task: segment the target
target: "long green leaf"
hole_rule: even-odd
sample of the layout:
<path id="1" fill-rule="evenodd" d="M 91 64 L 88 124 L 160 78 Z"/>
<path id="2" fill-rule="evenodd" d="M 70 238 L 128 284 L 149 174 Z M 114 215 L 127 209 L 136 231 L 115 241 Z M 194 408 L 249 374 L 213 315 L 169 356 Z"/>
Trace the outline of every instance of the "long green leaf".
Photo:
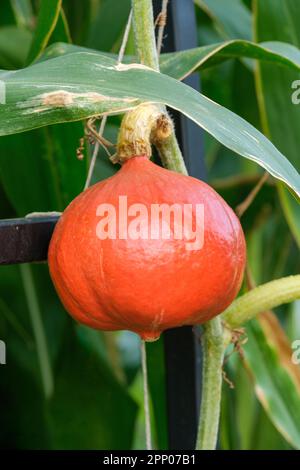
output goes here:
<path id="1" fill-rule="evenodd" d="M 69 326 L 60 353 L 57 363 L 55 392 L 49 408 L 49 423 L 54 449 L 131 449 L 137 409 L 136 403 L 129 395 L 125 387 L 117 381 L 108 366 L 91 347 L 95 340 L 100 342 L 99 333 L 79 326 L 80 337 L 74 335 L 73 328 Z M 84 333 L 85 338 L 81 339 Z"/>
<path id="2" fill-rule="evenodd" d="M 37 25 L 35 31 L 32 44 L 27 58 L 27 64 L 32 62 L 39 57 L 47 45 L 50 37 L 54 29 L 58 19 L 62 4 L 62 0 L 43 0 L 40 4 L 40 8 L 37 21 Z"/>
<path id="3" fill-rule="evenodd" d="M 205 68 L 213 66 L 221 62 L 234 58 L 249 58 L 272 62 L 278 65 L 285 65 L 295 70 L 300 71 L 300 53 L 299 49 L 290 44 L 282 42 L 263 42 L 256 44 L 248 41 L 238 40 L 234 40 L 221 43 L 173 53 L 163 54 L 161 60 L 161 70 L 162 72 L 181 80 L 199 68 Z"/>
<path id="4" fill-rule="evenodd" d="M 273 64 L 259 63 L 257 67 L 256 78 L 261 115 L 265 133 L 280 150 L 286 155 L 296 168 L 300 168 L 299 146 L 300 124 L 300 106 L 292 102 L 292 94 L 295 90 L 291 87 L 293 82 L 300 79 L 300 71 L 289 70 L 288 68 L 277 68 Z M 298 24 L 300 20 L 300 7 L 299 2 L 292 0 L 265 0 L 256 2 L 255 15 L 256 36 L 258 40 L 280 40 L 292 43 L 291 47 L 300 46 L 300 37 Z M 300 247 L 300 207 L 285 188 L 281 186 L 279 193 L 282 206 L 290 228 Z M 287 27 L 282 28 L 283 22 Z"/>
<path id="5" fill-rule="evenodd" d="M 70 54 L 45 61 L 16 72 L 0 72 L 0 78 L 6 83 L 6 104 L 2 105 L 0 128 L 0 135 L 10 134 L 59 122 L 79 120 L 94 115 L 106 113 L 119 113 L 133 107 L 142 102 L 154 102 L 166 104 L 172 108 L 180 111 L 203 128 L 223 144 L 235 152 L 259 164 L 277 178 L 283 181 L 300 195 L 300 178 L 298 173 L 284 156 L 255 128 L 235 114 L 210 100 L 186 85 L 165 75 L 155 72 L 138 64 L 118 66 L 114 60 L 104 55 L 83 52 Z"/>
<path id="6" fill-rule="evenodd" d="M 62 211 L 66 206 L 83 188 L 86 175 L 88 160 L 86 159 L 79 161 L 76 157 L 76 150 L 79 145 L 79 140 L 85 134 L 81 122 L 75 122 L 47 127 L 16 135 L 5 136 L 0 139 L 0 178 L 8 198 L 19 216 L 23 217 L 30 212 L 43 211 Z M 14 160 L 14 165 L 10 164 Z"/>
<path id="7" fill-rule="evenodd" d="M 31 0 L 10 0 L 12 9 L 14 13 L 15 19 L 18 26 L 31 29 L 30 28 L 32 27 L 33 19 L 33 11 L 32 7 Z"/>
<path id="8" fill-rule="evenodd" d="M 117 8 L 115 0 L 103 0 L 98 3 L 98 8 L 91 24 L 90 33 L 87 42 L 87 46 L 103 51 L 108 51 L 115 50 L 123 33 L 129 14 L 131 6 L 130 0 L 124 0 L 117 2 Z"/>
<path id="9" fill-rule="evenodd" d="M 232 40 L 224 42 L 177 52 L 162 54 L 160 58 L 160 66 L 161 72 L 179 80 L 182 80 L 198 69 L 203 69 L 211 67 L 233 58 L 250 58 L 273 63 L 279 65 L 287 66 L 296 71 L 300 71 L 300 52 L 298 48 L 288 43 L 275 41 L 263 42 L 259 44 L 243 40 Z M 41 58 L 43 60 L 54 58 L 59 56 L 76 52 L 92 52 L 97 53 L 103 56 L 103 52 L 101 52 L 74 45 L 58 43 L 47 48 Z M 134 57 L 125 56 L 124 61 L 126 63 L 134 62 Z M 109 57 L 116 58 L 114 54 L 104 54 Z"/>
<path id="10" fill-rule="evenodd" d="M 244 348 L 246 362 L 251 371 L 255 384 L 255 391 L 260 401 L 269 417 L 277 428 L 289 443 L 299 450 L 300 446 L 300 430 L 299 426 L 300 418 L 300 402 L 299 383 L 297 384 L 286 365 L 282 360 L 281 352 L 278 346 L 274 341 L 270 331 L 264 331 L 262 324 L 256 320 L 252 320 L 247 326 L 247 331 L 248 341 Z"/>
<path id="11" fill-rule="evenodd" d="M 219 33 L 225 38 L 251 39 L 251 13 L 244 4 L 242 0 L 226 0 L 226 8 L 224 5 L 224 0 L 194 0 L 196 5 L 203 9 L 213 20 Z"/>
<path id="12" fill-rule="evenodd" d="M 19 28 L 15 26 L 5 26 L 0 28 L 0 67 L 2 68 L 9 69 L 23 67 L 30 47 L 32 37 L 31 33 L 27 30 L 23 28 Z"/>
<path id="13" fill-rule="evenodd" d="M 72 41 L 69 28 L 68 22 L 64 11 L 63 8 L 61 8 L 55 27 L 52 33 L 48 43 L 49 44 L 60 42 L 71 43 Z"/>

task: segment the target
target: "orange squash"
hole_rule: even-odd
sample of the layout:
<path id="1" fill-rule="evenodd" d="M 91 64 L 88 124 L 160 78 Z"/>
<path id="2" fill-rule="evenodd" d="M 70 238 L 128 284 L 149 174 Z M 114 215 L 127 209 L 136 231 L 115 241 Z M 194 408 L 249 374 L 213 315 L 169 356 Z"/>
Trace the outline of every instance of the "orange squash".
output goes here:
<path id="1" fill-rule="evenodd" d="M 99 330 L 132 330 L 146 340 L 154 340 L 166 329 L 186 325 L 200 324 L 221 313 L 232 302 L 240 288 L 245 264 L 245 240 L 239 220 L 224 200 L 208 185 L 202 181 L 161 168 L 144 156 L 136 156 L 126 161 L 115 175 L 94 185 L 75 198 L 63 213 L 55 229 L 50 245 L 48 258 L 50 273 L 59 296 L 66 309 L 77 321 Z M 161 218 L 151 219 L 153 207 L 167 208 L 176 204 L 177 215 L 171 211 L 169 219 L 163 220 L 163 214 L 159 212 Z M 185 230 L 178 228 L 178 221 L 184 222 L 185 208 L 189 208 L 186 219 L 191 225 Z M 129 209 L 126 214 L 119 200 Z M 194 247 L 191 234 L 195 235 Z"/>

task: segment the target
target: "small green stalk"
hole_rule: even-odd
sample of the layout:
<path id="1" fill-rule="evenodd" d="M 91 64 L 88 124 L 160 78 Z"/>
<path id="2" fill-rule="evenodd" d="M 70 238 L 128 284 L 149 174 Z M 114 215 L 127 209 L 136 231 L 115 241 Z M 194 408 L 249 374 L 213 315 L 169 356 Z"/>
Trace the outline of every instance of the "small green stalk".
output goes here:
<path id="1" fill-rule="evenodd" d="M 203 355 L 202 392 L 199 425 L 196 446 L 196 450 L 213 450 L 216 448 L 218 433 L 220 412 L 222 385 L 222 369 L 224 354 L 223 330 L 220 317 L 217 317 L 203 325 L 203 334 L 202 339 Z"/>

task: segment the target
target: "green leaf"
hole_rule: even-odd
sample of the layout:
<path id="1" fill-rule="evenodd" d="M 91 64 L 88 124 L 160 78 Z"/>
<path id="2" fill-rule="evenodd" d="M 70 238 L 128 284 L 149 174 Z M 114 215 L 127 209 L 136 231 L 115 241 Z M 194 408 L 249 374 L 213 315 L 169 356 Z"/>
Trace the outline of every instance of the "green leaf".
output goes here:
<path id="1" fill-rule="evenodd" d="M 76 150 L 79 145 L 79 140 L 84 134 L 82 123 L 78 122 L 52 126 L 12 136 L 5 136 L 0 139 L 0 150 L 1 154 L 0 165 L 0 177 L 9 200 L 20 217 L 32 212 L 41 211 L 62 211 L 79 192 L 83 190 L 87 169 L 88 160 L 87 156 L 80 162 L 76 157 Z M 10 163 L 14 160 L 14 166 Z"/>
<path id="2" fill-rule="evenodd" d="M 234 58 L 249 58 L 276 63 L 276 65 L 285 65 L 294 70 L 300 71 L 300 51 L 292 45 L 281 42 L 262 42 L 259 44 L 241 40 L 234 40 L 178 52 L 163 54 L 161 57 L 161 71 L 164 73 L 180 80 L 184 79 L 193 72 L 198 69 L 208 68 L 226 60 Z"/>
<path id="3" fill-rule="evenodd" d="M 300 106 L 292 103 L 293 82 L 300 78 L 300 73 L 286 68 L 278 68 L 271 64 L 261 63 L 257 67 L 256 77 L 259 102 L 264 132 L 272 141 L 280 151 L 284 153 L 296 168 L 300 168 L 299 146 L 300 124 Z M 256 34 L 258 40 L 275 40 L 286 41 L 299 48 L 300 44 L 300 37 L 298 25 L 300 20 L 300 8 L 299 3 L 292 0 L 264 0 L 256 2 L 256 14 L 255 18 Z M 279 192 L 281 202 L 285 215 L 295 239 L 300 247 L 300 206 L 288 192 L 285 188 L 281 186 Z M 287 25 L 283 29 L 282 24 Z"/>
<path id="4" fill-rule="evenodd" d="M 118 2 L 117 7 L 115 0 L 104 0 L 98 3 L 98 8 L 94 20 L 91 25 L 90 34 L 87 43 L 88 46 L 102 51 L 108 51 L 115 50 L 119 43 L 120 38 L 122 37 L 127 20 L 129 15 L 131 3 L 130 0 L 123 0 Z"/>
<path id="5" fill-rule="evenodd" d="M 199 69 L 206 69 L 233 58 L 250 58 L 270 62 L 279 65 L 287 66 L 296 71 L 300 71 L 300 53 L 299 49 L 292 45 L 284 42 L 273 41 L 263 42 L 259 44 L 242 40 L 234 40 L 224 42 L 177 52 L 162 54 L 160 58 L 160 66 L 161 72 L 179 80 L 182 80 L 195 71 Z M 74 45 L 60 43 L 53 45 L 46 49 L 41 59 L 44 60 L 76 52 L 93 52 L 102 56 L 104 55 L 112 59 L 116 59 L 116 55 L 105 53 Z M 130 63 L 135 61 L 135 57 L 125 56 L 123 62 Z"/>
<path id="6" fill-rule="evenodd" d="M 12 9 L 14 13 L 16 24 L 20 27 L 31 29 L 33 22 L 33 12 L 32 5 L 30 0 L 10 0 Z"/>
<path id="7" fill-rule="evenodd" d="M 247 331 L 248 341 L 244 347 L 245 359 L 247 365 L 251 371 L 255 384 L 255 391 L 258 398 L 270 419 L 275 426 L 290 444 L 296 448 L 300 449 L 300 431 L 299 427 L 300 417 L 300 391 L 299 370 L 298 377 L 292 368 L 291 357 L 286 356 L 286 351 L 282 352 L 282 343 L 278 341 L 278 327 L 274 328 L 272 324 L 256 320 L 252 320 L 247 326 L 246 331 Z"/>
<path id="8" fill-rule="evenodd" d="M 151 396 L 157 441 L 157 448 L 161 450 L 168 449 L 167 410 L 167 406 L 166 399 L 167 395 L 166 388 L 166 377 L 164 363 L 164 353 L 163 338 L 158 339 L 160 340 L 147 344 L 147 355 L 148 375 L 149 387 Z"/>
<path id="9" fill-rule="evenodd" d="M 259 164 L 277 178 L 291 187 L 296 193 L 300 194 L 300 179 L 298 173 L 284 156 L 255 128 L 235 114 L 210 100 L 188 86 L 165 75 L 156 72 L 137 64 L 120 66 L 112 59 L 104 55 L 83 52 L 70 54 L 38 63 L 20 71 L 0 73 L 0 77 L 6 84 L 7 103 L 2 106 L 0 129 L 0 135 L 11 134 L 57 122 L 77 120 L 103 113 L 119 113 L 129 109 L 140 103 L 149 101 L 166 104 L 172 108 L 180 111 L 203 128 L 223 144 L 235 152 Z"/>
<path id="10" fill-rule="evenodd" d="M 30 47 L 32 36 L 28 30 L 14 26 L 5 26 L 0 28 L 0 68 L 11 69 L 23 67 Z"/>
<path id="11" fill-rule="evenodd" d="M 224 38 L 236 38 L 251 39 L 251 13 L 243 3 L 242 0 L 226 0 L 226 9 L 224 6 L 224 0 L 194 0 L 196 5 L 203 9 L 212 19 L 215 23 L 218 31 Z"/>
<path id="12" fill-rule="evenodd" d="M 11 3 L 12 2 L 8 1 L 2 2 L 4 1 L 0 2 L 0 11 L 1 25 L 15 25 L 15 19 L 14 14 Z"/>
<path id="13" fill-rule="evenodd" d="M 1 449 L 42 449 L 49 448 L 49 437 L 46 426 L 47 418 L 45 410 L 44 401 L 36 382 L 27 370 L 22 368 L 15 358 L 10 355 L 9 361 L 6 365 L 1 367 L 0 384 L 0 400 L 3 405 L 1 411 L 0 442 Z"/>
<path id="14" fill-rule="evenodd" d="M 57 21 L 57 22 L 48 42 L 48 44 L 50 44 L 60 42 L 71 43 L 72 41 L 70 33 L 69 27 L 65 13 L 63 9 L 64 8 L 61 8 Z"/>
<path id="15" fill-rule="evenodd" d="M 37 21 L 37 25 L 34 34 L 33 40 L 27 59 L 27 64 L 31 63 L 38 58 L 46 47 L 57 22 L 61 8 L 62 0 L 43 0 L 40 4 L 40 8 Z"/>
<path id="16" fill-rule="evenodd" d="M 101 2 L 96 2 L 93 0 L 64 0 L 63 5 L 63 9 L 67 18 L 70 30 L 70 34 L 75 44 L 86 44 L 87 40 L 87 36 L 90 29 L 91 20 L 94 15 L 95 6 Z"/>
<path id="17" fill-rule="evenodd" d="M 135 403 L 130 397 L 122 385 L 118 383 L 105 363 L 100 360 L 99 356 L 89 349 L 85 343 L 79 341 L 69 328 L 57 362 L 55 394 L 50 404 L 50 428 L 55 449 L 131 449 L 137 407 Z M 88 334 L 94 335 L 94 331 L 88 329 Z"/>
<path id="18" fill-rule="evenodd" d="M 0 448 L 37 449 L 35 448 L 52 449 L 127 449 L 131 446 L 137 410 L 136 404 L 129 395 L 125 386 L 117 381 L 113 370 L 108 366 L 103 357 L 95 352 L 94 344 L 96 339 L 103 348 L 100 333 L 81 326 L 77 326 L 67 315 L 54 291 L 48 272 L 47 265 L 31 265 L 38 295 L 54 374 L 54 392 L 52 398 L 46 402 L 43 397 L 37 354 L 22 286 L 19 267 L 15 266 L 0 266 L 0 338 L 7 343 L 7 362 L 0 375 L 0 401 L 5 404 L 1 411 Z"/>
<path id="19" fill-rule="evenodd" d="M 294 237 L 297 242 L 300 248 L 300 211 L 299 202 L 295 198 L 283 185 L 279 184 L 278 188 L 280 199 L 281 204 L 287 221 L 290 229 Z"/>

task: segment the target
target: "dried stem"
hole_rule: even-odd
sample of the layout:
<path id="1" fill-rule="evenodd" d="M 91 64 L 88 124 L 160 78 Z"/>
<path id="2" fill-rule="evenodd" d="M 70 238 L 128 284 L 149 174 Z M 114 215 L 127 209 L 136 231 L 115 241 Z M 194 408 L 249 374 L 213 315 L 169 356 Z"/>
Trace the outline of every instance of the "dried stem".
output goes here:
<path id="1" fill-rule="evenodd" d="M 268 172 L 265 172 L 258 182 L 248 195 L 245 200 L 236 207 L 236 214 L 237 214 L 240 219 L 245 212 L 250 206 L 259 192 L 262 187 L 267 180 L 269 176 Z"/>
<path id="2" fill-rule="evenodd" d="M 161 11 L 157 18 L 156 23 L 158 25 L 157 42 L 157 51 L 158 55 L 160 54 L 162 46 L 164 31 L 166 25 L 167 19 L 167 14 L 168 0 L 162 0 L 162 6 Z"/>

